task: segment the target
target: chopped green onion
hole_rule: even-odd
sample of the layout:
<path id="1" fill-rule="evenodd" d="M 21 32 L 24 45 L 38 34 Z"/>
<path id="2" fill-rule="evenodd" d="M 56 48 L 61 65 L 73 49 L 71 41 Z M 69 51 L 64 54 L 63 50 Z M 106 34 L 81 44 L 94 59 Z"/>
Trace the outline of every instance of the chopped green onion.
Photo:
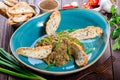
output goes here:
<path id="1" fill-rule="evenodd" d="M 43 42 L 47 42 L 51 40 L 51 38 L 47 37 L 43 38 L 41 41 Z"/>
<path id="2" fill-rule="evenodd" d="M 55 43 L 55 48 L 58 48 L 59 46 L 59 44 L 61 40 L 61 38 L 58 38 L 58 40 L 56 44 Z"/>
<path id="3" fill-rule="evenodd" d="M 74 43 L 81 45 L 82 45 L 84 44 L 79 41 L 74 41 Z"/>
<path id="4" fill-rule="evenodd" d="M 69 33 L 65 33 L 65 31 L 62 31 L 57 33 L 59 37 L 69 37 L 71 35 Z"/>
<path id="5" fill-rule="evenodd" d="M 67 47 L 67 52 L 70 58 L 72 59 L 71 56 L 70 46 L 68 44 Z"/>
<path id="6" fill-rule="evenodd" d="M 59 47 L 59 43 L 56 43 L 55 46 L 55 48 L 58 48 Z"/>
<path id="7" fill-rule="evenodd" d="M 86 54 L 90 53 L 93 49 L 91 47 L 89 50 L 88 48 L 85 52 Z"/>
<path id="8" fill-rule="evenodd" d="M 53 63 L 48 65 L 45 69 L 48 69 L 54 66 L 55 66 L 55 62 Z"/>

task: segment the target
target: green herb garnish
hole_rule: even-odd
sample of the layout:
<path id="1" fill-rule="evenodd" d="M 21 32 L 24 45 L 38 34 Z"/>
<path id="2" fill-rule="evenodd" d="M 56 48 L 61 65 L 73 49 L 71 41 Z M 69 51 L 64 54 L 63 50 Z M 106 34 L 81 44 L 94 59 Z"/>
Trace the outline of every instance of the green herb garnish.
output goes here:
<path id="1" fill-rule="evenodd" d="M 115 50 L 120 49 L 120 35 L 116 40 L 115 38 L 115 42 L 112 47 L 112 50 Z"/>
<path id="2" fill-rule="evenodd" d="M 74 43 L 81 45 L 82 45 L 84 44 L 79 41 L 74 41 Z"/>
<path id="3" fill-rule="evenodd" d="M 44 42 L 47 42 L 53 40 L 51 38 L 47 37 L 44 38 L 40 41 Z"/>
<path id="4" fill-rule="evenodd" d="M 55 62 L 53 63 L 48 65 L 45 69 L 48 69 L 54 66 L 55 66 Z"/>
<path id="5" fill-rule="evenodd" d="M 58 48 L 59 47 L 59 43 L 56 43 L 55 46 L 55 48 Z"/>
<path id="6" fill-rule="evenodd" d="M 93 49 L 91 47 L 89 50 L 88 48 L 85 52 L 86 54 L 90 53 Z"/>
<path id="7" fill-rule="evenodd" d="M 61 38 L 59 36 L 57 43 L 55 44 L 55 48 L 58 48 L 61 40 Z"/>
<path id="8" fill-rule="evenodd" d="M 8 53 L 2 48 L 0 48 L 0 64 L 2 67 L 6 67 L 4 68 L 0 68 L 0 72 L 8 74 L 14 76 L 26 79 L 33 80 L 46 80 L 46 79 L 28 70 L 20 64 L 19 63 L 13 56 Z"/>
<path id="9" fill-rule="evenodd" d="M 84 44 L 79 41 L 74 41 L 74 43 L 75 43 L 82 46 L 84 49 Z"/>
<path id="10" fill-rule="evenodd" d="M 69 37 L 71 35 L 66 31 L 61 31 L 57 33 L 59 37 Z"/>
<path id="11" fill-rule="evenodd" d="M 71 46 L 67 45 L 67 52 L 69 56 L 69 58 L 73 59 L 71 57 L 71 52 L 70 47 Z"/>
<path id="12" fill-rule="evenodd" d="M 115 43 L 112 45 L 112 49 L 115 50 L 120 49 L 120 15 L 117 14 L 117 10 L 115 6 L 112 6 L 111 8 L 111 12 L 112 16 L 110 17 L 109 22 L 110 26 L 114 28 L 113 29 L 111 33 L 111 38 L 115 39 Z"/>

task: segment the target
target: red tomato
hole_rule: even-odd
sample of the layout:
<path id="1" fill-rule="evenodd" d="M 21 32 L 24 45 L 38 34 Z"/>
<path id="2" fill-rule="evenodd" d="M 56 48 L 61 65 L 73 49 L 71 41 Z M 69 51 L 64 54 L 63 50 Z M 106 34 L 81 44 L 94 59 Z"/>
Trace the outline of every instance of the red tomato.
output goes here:
<path id="1" fill-rule="evenodd" d="M 92 9 L 92 6 L 88 3 L 84 3 L 82 6 L 82 8 Z"/>
<path id="2" fill-rule="evenodd" d="M 68 9 L 75 8 L 75 7 L 69 4 L 70 5 L 65 5 L 61 8 L 64 9 Z"/>
<path id="3" fill-rule="evenodd" d="M 88 3 L 92 6 L 94 7 L 98 5 L 99 1 L 100 0 L 88 0 Z"/>

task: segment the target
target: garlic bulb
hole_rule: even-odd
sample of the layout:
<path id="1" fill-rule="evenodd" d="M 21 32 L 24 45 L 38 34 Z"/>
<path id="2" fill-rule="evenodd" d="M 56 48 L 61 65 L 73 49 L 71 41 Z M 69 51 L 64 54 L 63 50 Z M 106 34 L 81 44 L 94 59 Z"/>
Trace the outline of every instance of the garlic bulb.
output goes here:
<path id="1" fill-rule="evenodd" d="M 98 11 L 104 12 L 103 11 L 110 13 L 110 8 L 111 10 L 112 5 L 115 5 L 115 1 L 113 4 L 113 0 L 112 1 L 110 0 L 100 0 L 99 5 L 99 7 L 98 8 L 94 8 L 93 10 Z"/>

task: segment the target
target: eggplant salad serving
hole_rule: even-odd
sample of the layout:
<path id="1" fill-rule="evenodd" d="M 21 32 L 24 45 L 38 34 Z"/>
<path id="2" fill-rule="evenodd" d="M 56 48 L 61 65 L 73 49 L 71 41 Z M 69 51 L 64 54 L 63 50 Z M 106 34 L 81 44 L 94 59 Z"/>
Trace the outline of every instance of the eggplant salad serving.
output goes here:
<path id="1" fill-rule="evenodd" d="M 56 66 L 61 66 L 66 64 L 74 58 L 75 64 L 76 65 L 79 67 L 82 67 L 87 65 L 88 63 L 88 56 L 85 51 L 85 45 L 79 41 L 84 40 L 94 38 L 103 34 L 103 30 L 99 27 L 93 26 L 87 26 L 86 28 L 82 28 L 75 30 L 72 31 L 72 32 L 68 30 L 64 30 L 59 32 L 56 32 L 56 31 L 59 26 L 61 20 L 61 16 L 59 11 L 54 11 L 50 16 L 47 22 L 45 27 L 46 29 L 46 33 L 47 35 L 41 38 L 35 43 L 34 47 L 21 47 L 16 50 L 16 53 L 27 57 L 35 58 L 43 60 L 46 64 L 51 65 L 49 64 L 54 64 Z M 73 55 L 73 58 L 72 57 Z"/>

